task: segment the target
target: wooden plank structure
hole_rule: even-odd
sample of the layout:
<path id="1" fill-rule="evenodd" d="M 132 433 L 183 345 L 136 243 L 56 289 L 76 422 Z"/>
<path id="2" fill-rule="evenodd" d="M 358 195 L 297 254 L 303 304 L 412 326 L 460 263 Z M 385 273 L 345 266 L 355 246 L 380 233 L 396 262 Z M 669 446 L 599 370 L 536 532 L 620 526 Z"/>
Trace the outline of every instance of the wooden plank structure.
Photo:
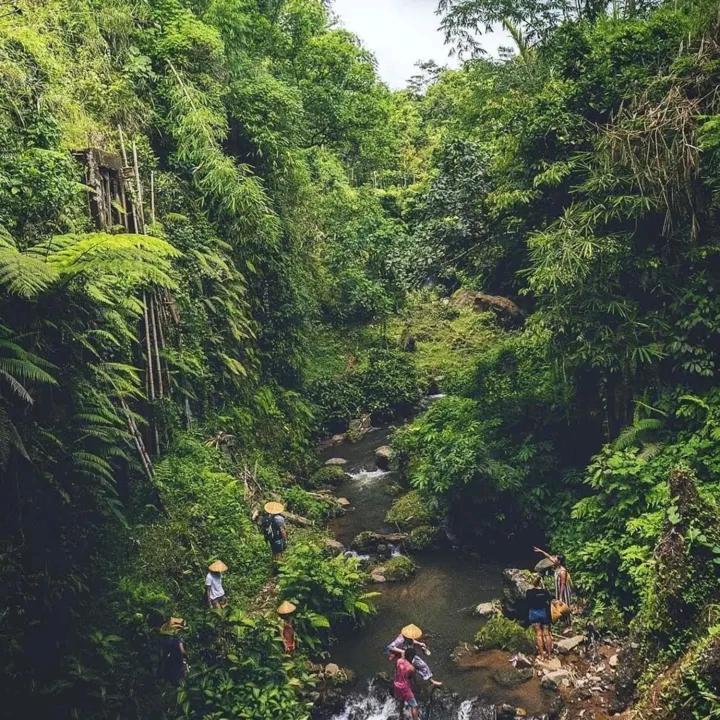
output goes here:
<path id="1" fill-rule="evenodd" d="M 98 229 L 105 232 L 145 233 L 145 223 L 143 207 L 143 193 L 136 148 L 133 142 L 133 165 L 129 164 L 123 133 L 119 128 L 123 155 L 116 155 L 97 148 L 87 148 L 73 153 L 74 157 L 84 166 L 86 183 L 91 190 L 88 194 L 88 212 Z M 161 352 L 165 346 L 163 326 L 173 315 L 166 310 L 168 305 L 174 305 L 164 293 L 159 297 L 156 291 L 150 289 L 143 292 L 143 317 L 138 340 L 144 348 L 146 391 L 151 405 L 148 409 L 152 413 L 152 403 L 164 397 L 166 388 L 171 387 L 167 366 L 163 362 Z M 150 438 L 144 438 L 125 400 L 121 398 L 121 406 L 128 423 L 128 428 L 146 473 L 151 479 L 154 473 L 148 446 L 153 447 L 156 454 L 160 453 L 160 443 L 157 423 L 151 420 L 149 424 Z M 151 197 L 152 214 L 154 215 L 154 197 Z"/>
<path id="2" fill-rule="evenodd" d="M 92 191 L 88 194 L 88 209 L 99 230 L 109 231 L 120 229 L 132 233 L 141 232 L 133 204 L 127 196 L 126 187 L 127 183 L 126 170 L 121 157 L 97 148 L 87 148 L 73 153 L 74 157 L 83 164 L 85 171 L 85 182 Z"/>

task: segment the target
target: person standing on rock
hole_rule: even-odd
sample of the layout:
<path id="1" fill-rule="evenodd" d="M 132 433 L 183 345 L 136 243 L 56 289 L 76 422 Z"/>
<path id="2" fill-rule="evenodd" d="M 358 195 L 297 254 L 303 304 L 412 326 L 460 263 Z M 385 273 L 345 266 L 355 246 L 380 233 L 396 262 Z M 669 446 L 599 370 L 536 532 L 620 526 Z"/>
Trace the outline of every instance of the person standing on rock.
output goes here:
<path id="1" fill-rule="evenodd" d="M 266 515 L 264 516 L 261 524 L 263 533 L 270 546 L 272 555 L 273 562 L 277 562 L 280 558 L 287 545 L 287 533 L 285 519 L 282 514 L 284 511 L 284 506 L 278 502 L 267 502 L 264 507 Z"/>
<path id="2" fill-rule="evenodd" d="M 404 717 L 404 710 L 406 705 L 410 709 L 411 717 L 415 720 L 419 720 L 419 706 L 412 689 L 411 678 L 415 671 L 412 662 L 415 656 L 415 652 L 414 648 L 410 647 L 402 654 L 395 657 L 395 673 L 393 685 L 393 693 L 395 698 L 398 702 L 400 717 Z"/>
<path id="3" fill-rule="evenodd" d="M 538 575 L 534 578 L 533 587 L 526 591 L 526 601 L 528 609 L 528 620 L 535 630 L 536 647 L 538 656 L 543 659 L 552 655 L 553 645 L 551 626 L 551 596 L 543 584 L 542 578 Z"/>

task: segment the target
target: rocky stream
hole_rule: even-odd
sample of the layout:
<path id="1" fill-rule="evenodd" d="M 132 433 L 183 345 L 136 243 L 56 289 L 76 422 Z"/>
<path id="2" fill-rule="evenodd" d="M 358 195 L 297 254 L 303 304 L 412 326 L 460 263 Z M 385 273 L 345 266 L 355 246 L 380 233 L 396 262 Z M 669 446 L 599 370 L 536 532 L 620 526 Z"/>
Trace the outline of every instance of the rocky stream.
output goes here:
<path id="1" fill-rule="evenodd" d="M 393 428 L 369 428 L 354 442 L 338 437 L 321 451 L 327 463 L 342 465 L 348 477 L 336 492 L 349 501 L 348 510 L 330 524 L 339 551 L 358 555 L 375 580 L 377 614 L 360 630 L 342 637 L 331 650 L 331 662 L 348 671 L 353 680 L 339 698 L 323 706 L 316 716 L 325 720 L 401 720 L 389 690 L 392 668 L 383 650 L 405 624 L 415 623 L 423 629 L 432 654 L 426 659 L 443 686 L 424 698 L 421 717 L 425 720 L 509 720 L 513 718 L 575 718 L 602 720 L 610 704 L 616 648 L 603 642 L 587 653 L 585 640 L 566 638 L 570 651 L 542 666 L 533 663 L 533 658 L 513 658 L 513 654 L 499 650 L 480 652 L 471 643 L 482 622 L 480 615 L 499 611 L 501 597 L 511 603 L 518 575 L 505 570 L 491 554 L 455 547 L 450 533 L 432 548 L 412 555 L 418 569 L 409 579 L 390 583 L 383 575 L 383 561 L 405 551 L 400 534 L 386 523 L 386 514 L 398 492 L 397 477 L 387 467 L 380 447 L 386 446 Z M 526 567 L 533 559 L 525 547 L 514 560 L 517 567 Z"/>

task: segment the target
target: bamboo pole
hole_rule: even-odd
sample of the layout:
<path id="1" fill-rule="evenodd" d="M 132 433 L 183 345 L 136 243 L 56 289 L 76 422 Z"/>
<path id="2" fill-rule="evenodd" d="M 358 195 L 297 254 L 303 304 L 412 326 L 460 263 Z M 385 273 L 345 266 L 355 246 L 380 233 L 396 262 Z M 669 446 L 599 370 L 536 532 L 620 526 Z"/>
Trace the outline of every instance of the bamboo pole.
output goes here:
<path id="1" fill-rule="evenodd" d="M 151 211 L 151 223 L 154 224 L 156 219 L 155 214 L 155 185 L 154 178 L 155 176 L 154 171 L 151 171 L 150 176 L 150 189 Z"/>
<path id="2" fill-rule="evenodd" d="M 163 386 L 161 361 L 158 344 L 158 332 L 157 327 L 159 324 L 159 318 L 156 324 L 156 300 L 155 293 L 149 294 L 149 312 L 155 357 L 155 363 L 157 370 L 157 379 L 158 397 L 163 399 L 164 393 Z"/>
<path id="3" fill-rule="evenodd" d="M 146 375 L 149 397 L 151 401 L 155 401 L 155 390 L 152 366 L 152 353 L 150 337 L 150 328 L 148 316 L 148 309 L 147 294 L 144 290 L 143 295 L 143 310 L 145 330 L 146 350 Z"/>

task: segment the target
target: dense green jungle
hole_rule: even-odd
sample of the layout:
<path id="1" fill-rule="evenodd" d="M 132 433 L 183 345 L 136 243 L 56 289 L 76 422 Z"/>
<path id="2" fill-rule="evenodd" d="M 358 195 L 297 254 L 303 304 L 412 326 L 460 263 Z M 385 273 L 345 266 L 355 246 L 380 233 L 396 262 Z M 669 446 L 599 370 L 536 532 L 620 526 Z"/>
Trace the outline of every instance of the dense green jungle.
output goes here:
<path id="1" fill-rule="evenodd" d="M 356 558 L 329 552 L 327 521 L 341 511 L 328 490 L 344 473 L 321 462 L 315 448 L 322 439 L 357 428 L 357 418 L 399 426 L 391 440 L 402 493 L 390 513 L 399 528 L 410 517 L 419 548 L 442 528 L 491 555 L 508 542 L 541 543 L 564 554 L 585 607 L 582 620 L 626 639 L 632 650 L 619 711 L 636 720 L 710 720 L 720 716 L 720 4 L 711 0 L 439 0 L 437 22 L 463 60 L 456 70 L 422 62 L 404 90 L 389 90 L 364 44 L 336 22 L 331 0 L 0 0 L 0 716 L 10 718 L 299 720 L 310 717 L 325 682 L 317 668 L 334 637 L 360 625 L 376 611 L 367 571 Z M 158 627 L 172 615 L 186 619 L 189 675 L 177 688 L 158 678 Z M 269 499 L 286 503 L 291 542 L 277 569 L 255 516 Z M 209 611 L 202 600 L 206 567 L 217 558 L 226 562 L 227 609 Z M 283 653 L 275 607 L 286 598 L 297 605 L 298 652 Z M 502 26 L 513 40 L 496 58 L 482 52 L 483 32 Z"/>

